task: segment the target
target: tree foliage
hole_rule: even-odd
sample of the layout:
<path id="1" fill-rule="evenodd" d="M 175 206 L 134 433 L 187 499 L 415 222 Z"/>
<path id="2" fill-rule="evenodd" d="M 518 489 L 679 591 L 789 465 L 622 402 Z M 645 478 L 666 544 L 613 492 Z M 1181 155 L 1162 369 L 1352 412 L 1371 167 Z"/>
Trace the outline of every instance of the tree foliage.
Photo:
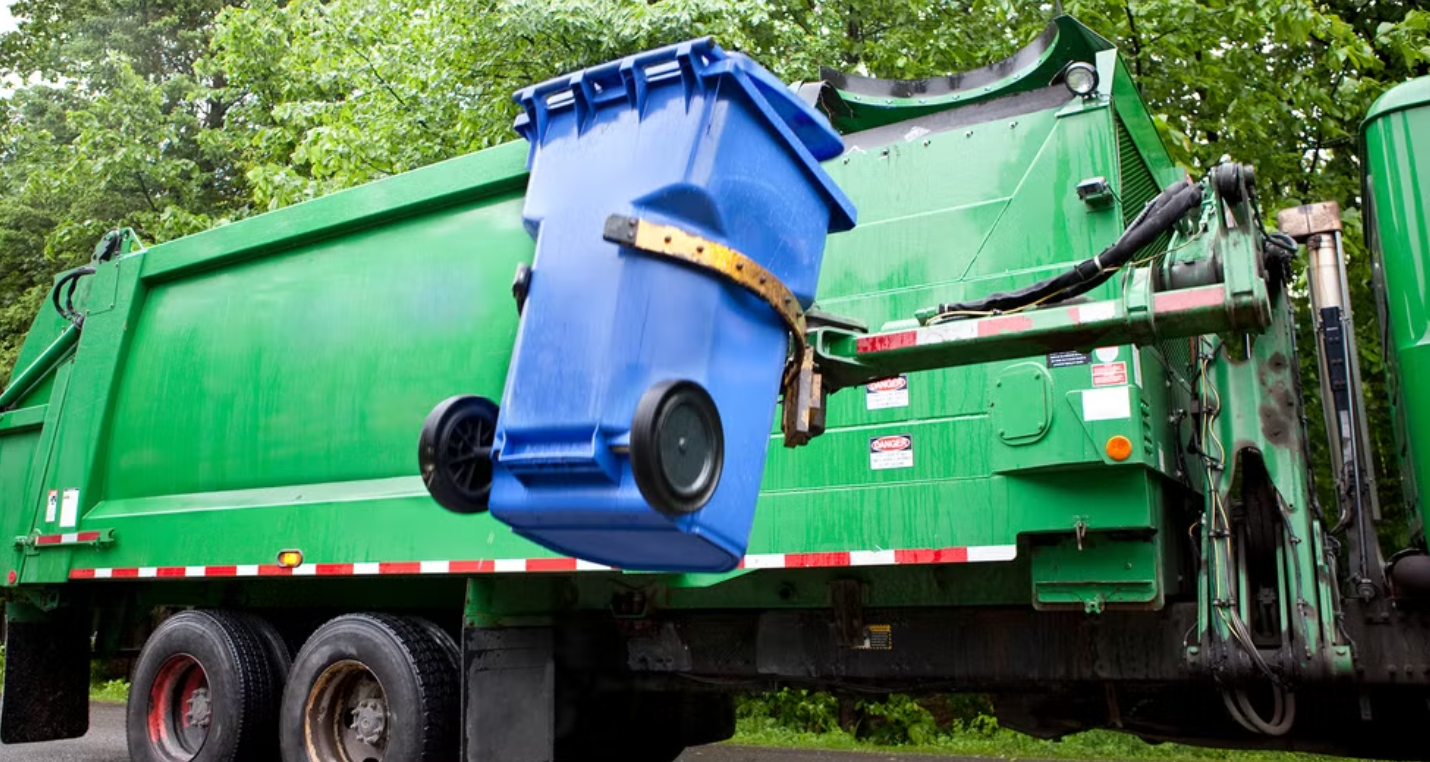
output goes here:
<path id="1" fill-rule="evenodd" d="M 148 241 L 161 241 L 510 140 L 515 89 L 587 65 L 705 33 L 754 56 L 788 81 L 815 79 L 820 65 L 883 77 L 910 78 L 970 69 L 1006 56 L 1036 35 L 1054 11 L 1052 4 L 1027 0 L 558 0 L 287 0 L 20 0 L 11 7 L 21 27 L 0 38 L 0 74 L 14 86 L 0 101 L 0 364 L 10 365 L 52 273 L 82 261 L 105 230 L 129 224 Z M 1389 452 L 1380 348 L 1370 293 L 1370 265 L 1359 237 L 1358 125 L 1373 99 L 1394 83 L 1430 71 L 1430 11 L 1389 0 L 1064 0 L 1064 9 L 1119 44 L 1175 158 L 1197 176 L 1226 155 L 1256 166 L 1266 209 L 1334 198 L 1348 211 L 1350 273 L 1377 452 Z M 1382 497 L 1397 502 L 1393 463 L 1382 462 Z M 1314 373 L 1309 342 L 1302 362 Z"/>

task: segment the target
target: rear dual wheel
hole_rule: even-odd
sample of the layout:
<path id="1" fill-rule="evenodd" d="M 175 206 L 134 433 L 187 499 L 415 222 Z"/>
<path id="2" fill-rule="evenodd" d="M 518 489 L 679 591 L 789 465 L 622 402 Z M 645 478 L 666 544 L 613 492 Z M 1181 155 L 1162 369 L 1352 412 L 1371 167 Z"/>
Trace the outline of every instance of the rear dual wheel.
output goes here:
<path id="1" fill-rule="evenodd" d="M 448 762 L 456 756 L 460 705 L 457 648 L 446 633 L 426 621 L 381 614 L 354 614 L 335 618 L 316 630 L 295 658 L 284 695 L 279 730 L 283 762 Z"/>
<path id="2" fill-rule="evenodd" d="M 269 624 L 256 617 L 233 612 L 199 610 L 179 613 L 163 622 L 148 639 L 137 662 L 127 707 L 126 720 L 129 752 L 132 762 L 245 762 L 249 760 L 272 760 L 276 755 L 277 705 L 288 660 L 286 645 Z"/>
<path id="3" fill-rule="evenodd" d="M 127 711 L 128 746 L 132 762 L 277 762 L 394 762 L 447 762 L 456 756 L 459 706 L 459 650 L 449 634 L 427 620 L 379 614 L 353 614 L 332 619 L 317 630 L 294 658 L 272 625 L 248 613 L 202 610 L 181 612 L 162 623 L 147 640 L 136 666 Z"/>

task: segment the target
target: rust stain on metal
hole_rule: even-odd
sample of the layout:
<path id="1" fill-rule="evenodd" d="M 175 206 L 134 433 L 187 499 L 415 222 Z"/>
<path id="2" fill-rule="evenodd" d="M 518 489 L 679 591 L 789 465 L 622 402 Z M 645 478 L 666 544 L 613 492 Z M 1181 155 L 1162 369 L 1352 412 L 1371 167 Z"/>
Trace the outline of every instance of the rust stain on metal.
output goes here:
<path id="1" fill-rule="evenodd" d="M 1279 229 L 1300 243 L 1304 243 L 1310 236 L 1321 233 L 1338 232 L 1342 230 L 1341 211 L 1338 204 L 1333 201 L 1328 201 L 1285 209 L 1278 213 L 1277 220 Z"/>
<path id="2" fill-rule="evenodd" d="M 1267 394 L 1259 408 L 1262 435 L 1271 444 L 1284 447 L 1293 444 L 1297 421 L 1296 410 L 1296 400 L 1289 387 L 1284 381 L 1278 380 L 1267 390 Z"/>

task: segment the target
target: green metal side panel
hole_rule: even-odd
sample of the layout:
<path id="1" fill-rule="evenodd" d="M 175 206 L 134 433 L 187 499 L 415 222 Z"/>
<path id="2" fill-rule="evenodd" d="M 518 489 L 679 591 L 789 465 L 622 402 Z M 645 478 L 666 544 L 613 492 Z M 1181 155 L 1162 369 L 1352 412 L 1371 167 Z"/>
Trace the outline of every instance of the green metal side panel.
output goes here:
<path id="1" fill-rule="evenodd" d="M 452 393 L 500 395 L 517 320 L 508 285 L 518 262 L 529 262 L 533 246 L 520 221 L 525 146 L 509 145 L 162 246 L 100 266 L 95 283 L 111 282 L 119 295 L 114 306 L 91 311 L 64 398 L 63 425 L 44 427 L 55 452 L 32 494 L 78 490 L 79 524 L 38 523 L 38 534 L 113 529 L 117 540 L 109 547 L 41 548 L 25 568 L 23 581 L 63 581 L 71 568 L 145 568 L 268 564 L 282 548 L 302 548 L 310 565 L 429 559 L 527 558 L 548 555 L 488 517 L 458 517 L 435 507 L 417 476 L 415 437 L 427 410 Z"/>
<path id="2" fill-rule="evenodd" d="M 1071 538 L 1079 520 L 1095 531 L 1156 528 L 1159 499 L 1149 469 L 1171 472 L 1175 445 L 1164 415 L 1150 415 L 1164 404 L 1161 366 L 1127 346 L 1098 349 L 1100 357 L 1048 357 L 908 374 L 906 406 L 879 407 L 872 392 L 856 388 L 830 398 L 827 433 L 799 450 L 771 450 L 754 542 L 762 552 L 1015 545 L 1022 535 L 1055 531 Z M 860 227 L 830 240 L 822 272 L 819 307 L 876 326 L 909 318 L 917 308 L 1022 285 L 1068 266 L 1113 242 L 1128 219 L 1115 208 L 1091 209 L 1073 192 L 1079 181 L 1093 177 L 1117 178 L 1129 156 L 1136 156 L 1142 185 L 1132 195 L 1137 209 L 1157 191 L 1146 161 L 1118 140 L 1121 120 L 1106 101 L 1085 103 L 1065 95 L 1053 108 L 876 145 L 862 143 L 865 133 L 847 136 L 848 154 L 826 166 L 860 209 Z M 1027 436 L 1007 436 L 1003 409 L 1022 410 L 1028 401 L 999 387 L 1036 374 L 1046 410 Z M 1092 390 L 1092 368 L 1117 363 L 1126 379 L 1094 393 L 1121 396 L 1125 415 L 1085 421 L 1082 396 Z M 904 435 L 913 441 L 911 466 L 876 470 L 871 463 L 870 439 Z M 1118 434 L 1133 440 L 1137 452 L 1127 463 L 1115 464 L 1104 454 L 1105 441 Z M 1152 548 L 1146 544 L 1142 604 L 1158 599 Z M 1098 296 L 1116 294 L 1116 282 L 1103 288 Z M 1155 384 L 1144 377 L 1149 365 L 1156 367 Z"/>
<path id="3" fill-rule="evenodd" d="M 1363 128 L 1368 238 L 1383 271 L 1382 325 L 1387 328 L 1386 355 L 1397 422 L 1397 441 L 1407 505 L 1423 531 L 1427 495 L 1424 490 L 1430 485 L 1430 447 L 1416 446 L 1430 431 L 1430 328 L 1430 206 L 1430 99 L 1430 77 L 1415 80 L 1390 90 L 1374 105 Z"/>

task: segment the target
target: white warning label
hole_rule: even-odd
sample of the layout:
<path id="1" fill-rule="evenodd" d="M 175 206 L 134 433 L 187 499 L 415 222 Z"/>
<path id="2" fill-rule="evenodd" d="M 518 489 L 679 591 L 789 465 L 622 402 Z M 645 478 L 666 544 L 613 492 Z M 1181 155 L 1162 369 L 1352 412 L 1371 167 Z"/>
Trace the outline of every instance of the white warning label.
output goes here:
<path id="1" fill-rule="evenodd" d="M 60 527 L 74 527 L 77 523 L 79 500 L 79 489 L 65 489 L 62 495 L 60 517 Z"/>
<path id="2" fill-rule="evenodd" d="M 870 469 L 875 470 L 909 468 L 913 467 L 913 452 L 911 436 L 905 434 L 873 437 L 869 439 L 869 449 Z"/>
<path id="3" fill-rule="evenodd" d="M 909 406 L 908 377 L 902 374 L 898 376 L 866 384 L 866 410 L 875 410 L 905 407 Z"/>
<path id="4" fill-rule="evenodd" d="M 45 516 L 45 522 L 53 523 L 57 520 L 58 500 L 58 490 L 50 490 L 48 493 Z"/>
<path id="5" fill-rule="evenodd" d="M 1082 394 L 1083 421 L 1117 420 L 1130 418 L 1130 400 L 1128 387 L 1123 386 L 1084 390 Z"/>

